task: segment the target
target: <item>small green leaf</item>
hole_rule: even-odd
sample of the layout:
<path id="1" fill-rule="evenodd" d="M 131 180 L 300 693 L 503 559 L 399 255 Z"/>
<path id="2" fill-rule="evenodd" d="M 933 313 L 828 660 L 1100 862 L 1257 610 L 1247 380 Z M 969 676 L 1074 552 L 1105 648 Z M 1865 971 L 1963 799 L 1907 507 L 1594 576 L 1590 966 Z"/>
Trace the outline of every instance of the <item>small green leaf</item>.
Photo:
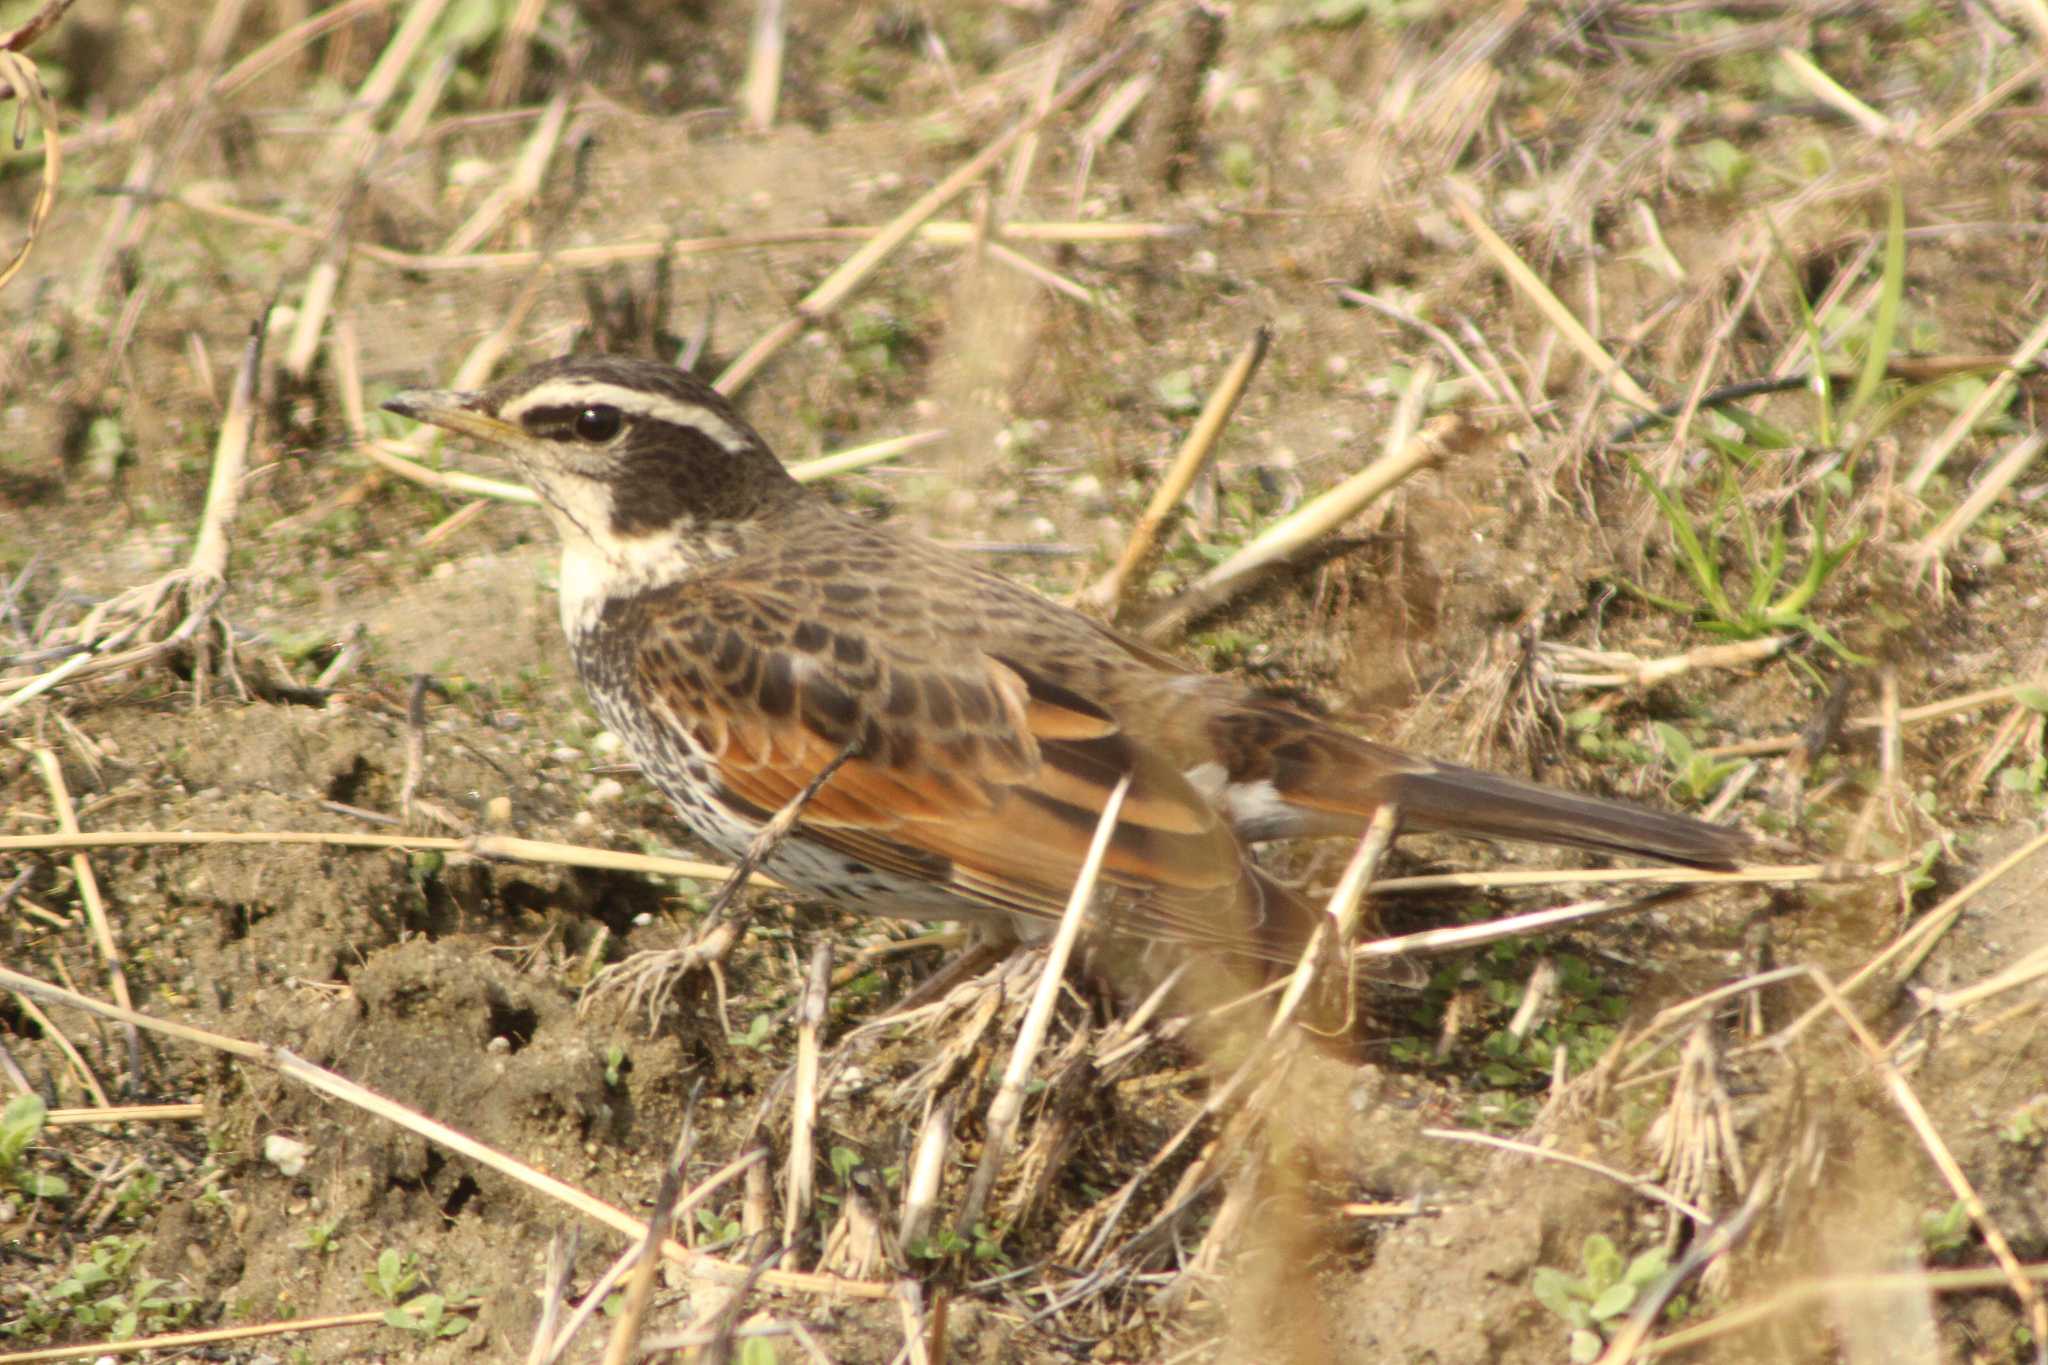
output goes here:
<path id="1" fill-rule="evenodd" d="M 1587 1283 L 1598 1293 L 1621 1280 L 1625 1265 L 1620 1254 L 1610 1239 L 1600 1233 L 1587 1236 L 1582 1249 L 1582 1262 Z"/>
<path id="2" fill-rule="evenodd" d="M 1610 1286 L 1595 1299 L 1588 1310 L 1595 1322 L 1606 1322 L 1627 1311 L 1636 1299 L 1638 1291 L 1636 1286 L 1621 1281 Z"/>

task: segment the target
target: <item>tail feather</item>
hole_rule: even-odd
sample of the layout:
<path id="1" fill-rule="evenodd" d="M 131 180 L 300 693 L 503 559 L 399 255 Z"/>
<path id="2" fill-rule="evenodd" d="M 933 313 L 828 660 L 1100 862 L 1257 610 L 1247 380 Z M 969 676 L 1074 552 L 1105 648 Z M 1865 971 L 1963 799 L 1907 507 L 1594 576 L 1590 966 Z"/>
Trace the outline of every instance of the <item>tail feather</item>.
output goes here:
<path id="1" fill-rule="evenodd" d="M 1751 847 L 1750 837 L 1736 828 L 1451 765 L 1388 774 L 1380 790 L 1381 798 L 1397 802 L 1405 826 L 1490 838 L 1577 847 L 1595 851 L 1647 857 L 1690 866 L 1724 869 L 1740 866 Z"/>

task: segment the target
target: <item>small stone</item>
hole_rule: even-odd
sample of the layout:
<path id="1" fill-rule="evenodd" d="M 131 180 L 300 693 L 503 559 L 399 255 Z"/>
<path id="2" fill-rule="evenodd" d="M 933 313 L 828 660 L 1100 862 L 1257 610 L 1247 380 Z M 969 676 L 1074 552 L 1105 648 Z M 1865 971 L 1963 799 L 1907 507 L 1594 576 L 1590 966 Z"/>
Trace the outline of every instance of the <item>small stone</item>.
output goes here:
<path id="1" fill-rule="evenodd" d="M 303 1172 L 311 1149 L 305 1142 L 280 1133 L 274 1133 L 266 1137 L 263 1148 L 264 1157 L 285 1176 L 295 1178 Z"/>

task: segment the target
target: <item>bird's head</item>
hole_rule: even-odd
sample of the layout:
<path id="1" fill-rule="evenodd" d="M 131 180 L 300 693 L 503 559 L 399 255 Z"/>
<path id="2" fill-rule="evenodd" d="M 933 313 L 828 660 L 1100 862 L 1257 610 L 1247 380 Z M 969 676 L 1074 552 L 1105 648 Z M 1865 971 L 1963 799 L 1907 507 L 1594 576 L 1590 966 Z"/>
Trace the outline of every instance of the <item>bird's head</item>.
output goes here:
<path id="1" fill-rule="evenodd" d="M 716 535 L 721 529 L 756 520 L 799 489 L 759 435 L 716 390 L 684 372 L 656 362 L 605 356 L 571 356 L 536 365 L 481 391 L 417 390 L 402 393 L 383 404 L 389 411 L 479 439 L 510 459 L 546 505 L 568 545 L 612 558 L 653 541 Z"/>

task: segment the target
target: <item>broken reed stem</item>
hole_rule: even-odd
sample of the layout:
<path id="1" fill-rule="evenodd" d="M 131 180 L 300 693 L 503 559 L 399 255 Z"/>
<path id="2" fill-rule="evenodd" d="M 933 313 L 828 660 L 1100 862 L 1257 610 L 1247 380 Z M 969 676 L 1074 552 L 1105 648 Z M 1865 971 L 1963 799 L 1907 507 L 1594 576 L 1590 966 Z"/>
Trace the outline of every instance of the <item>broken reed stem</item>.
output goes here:
<path id="1" fill-rule="evenodd" d="M 750 130 L 756 133 L 766 133 L 775 125 L 781 87 L 787 28 L 786 0 L 755 0 L 754 20 L 751 31 L 747 66 L 740 86 L 738 101 Z"/>
<path id="2" fill-rule="evenodd" d="M 934 1104 L 922 1124 L 915 1144 L 906 1182 L 899 1228 L 899 1240 L 907 1250 L 921 1242 L 930 1230 L 949 1155 L 959 1097 L 957 1092 L 950 1092 Z"/>
<path id="3" fill-rule="evenodd" d="M 646 1236 L 647 1224 L 589 1194 L 332 1071 L 308 1062 L 286 1049 L 255 1043 L 108 1004 L 0 966 L 0 987 L 209 1048 L 273 1070 L 291 1080 L 421 1136 L 443 1148 L 475 1161 L 632 1239 Z M 791 1292 L 879 1299 L 891 1294 L 888 1285 L 826 1275 L 751 1269 L 693 1251 L 671 1239 L 661 1243 L 662 1256 L 686 1272 L 732 1288 L 754 1283 Z"/>
<path id="4" fill-rule="evenodd" d="M 1076 603 L 1115 617 L 1131 580 L 1149 566 L 1163 531 L 1200 472 L 1209 464 L 1224 429 L 1270 347 L 1271 329 L 1261 324 L 1212 391 L 1201 412 L 1132 531 L 1116 564 L 1101 579 L 1077 595 Z"/>
<path id="5" fill-rule="evenodd" d="M 1046 949 L 1046 959 L 1020 1027 L 1005 1073 L 988 1111 L 982 1156 L 971 1179 L 956 1227 L 968 1234 L 981 1221 L 993 1186 L 1014 1139 L 1020 1121 L 1025 1085 L 1046 1034 L 1067 964 L 1082 927 L 1132 778 L 1125 772 L 1107 800 L 1055 935 Z"/>
<path id="6" fill-rule="evenodd" d="M 2039 676 L 2024 681 L 1967 693 L 1940 701 L 1899 709 L 1895 722 L 1902 726 L 1953 716 L 1988 705 L 2018 701 L 2022 693 L 2048 688 L 2048 676 Z M 1700 754 L 1711 757 L 1751 757 L 1788 752 L 1800 746 L 1802 736 L 1794 734 L 1700 748 Z M 1841 727 L 1846 731 L 1883 730 L 1887 724 L 1886 715 L 1881 713 L 1850 718 Z"/>
<path id="7" fill-rule="evenodd" d="M 815 1190 L 815 1136 L 819 1104 L 820 1034 L 827 1013 L 833 952 L 830 939 L 821 938 L 813 947 L 797 1018 L 798 1034 L 791 1117 L 783 1237 L 786 1257 L 796 1257 L 799 1233 L 809 1221 Z"/>

